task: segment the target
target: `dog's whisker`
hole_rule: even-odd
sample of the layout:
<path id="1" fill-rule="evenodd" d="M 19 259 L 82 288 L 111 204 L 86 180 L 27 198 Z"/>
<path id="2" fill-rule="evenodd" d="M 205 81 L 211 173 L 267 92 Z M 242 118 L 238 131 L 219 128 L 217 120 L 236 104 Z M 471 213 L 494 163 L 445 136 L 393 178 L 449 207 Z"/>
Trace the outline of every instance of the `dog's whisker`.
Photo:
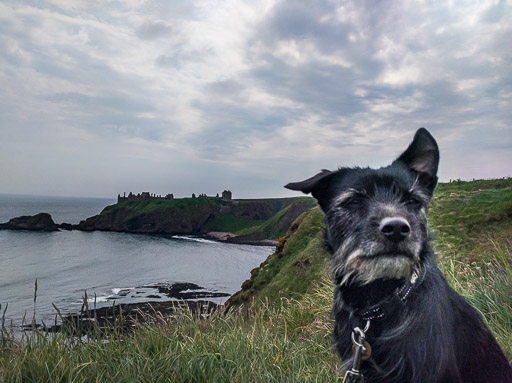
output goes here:
<path id="1" fill-rule="evenodd" d="M 419 177 L 419 173 L 416 173 L 416 175 L 413 183 L 409 189 L 409 193 L 413 193 L 415 191 L 416 187 L 418 184 Z"/>

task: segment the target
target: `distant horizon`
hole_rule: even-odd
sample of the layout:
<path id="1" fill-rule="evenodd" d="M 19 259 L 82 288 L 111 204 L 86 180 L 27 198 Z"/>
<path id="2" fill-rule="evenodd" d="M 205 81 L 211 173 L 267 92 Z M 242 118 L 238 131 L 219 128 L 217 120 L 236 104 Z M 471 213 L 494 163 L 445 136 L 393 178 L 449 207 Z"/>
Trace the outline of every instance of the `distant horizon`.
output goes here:
<path id="1" fill-rule="evenodd" d="M 15 193 L 8 193 L 0 191 L 0 195 L 7 196 L 41 197 L 60 198 L 76 198 L 93 199 L 114 200 L 116 201 L 119 193 L 122 197 L 124 192 L 118 193 L 113 197 L 97 196 L 73 195 L 61 195 L 37 194 Z M 280 196 L 265 196 L 259 197 L 248 196 L 238 197 L 233 190 L 227 188 L 224 190 L 231 190 L 233 193 L 233 199 L 243 199 L 288 198 L 300 196 L 308 196 L 299 192 L 288 192 L 288 195 Z M 480 178 L 465 179 L 455 178 L 447 180 L 439 180 L 438 183 L 442 184 L 459 181 L 465 182 L 482 181 L 486 181 L 512 178 L 512 176 L 502 176 L 504 177 Z M 134 194 L 138 194 L 144 192 L 148 192 L 152 194 L 165 196 L 167 194 L 172 193 L 172 191 L 164 193 L 159 193 L 148 190 L 134 191 L 126 191 L 127 196 L 131 192 Z M 202 192 L 192 192 L 188 195 L 180 196 L 174 195 L 174 199 L 191 198 L 192 194 L 193 193 L 197 196 L 202 193 L 207 194 L 208 198 L 213 196 L 209 194 Z M 220 195 L 221 191 L 218 192 Z"/>

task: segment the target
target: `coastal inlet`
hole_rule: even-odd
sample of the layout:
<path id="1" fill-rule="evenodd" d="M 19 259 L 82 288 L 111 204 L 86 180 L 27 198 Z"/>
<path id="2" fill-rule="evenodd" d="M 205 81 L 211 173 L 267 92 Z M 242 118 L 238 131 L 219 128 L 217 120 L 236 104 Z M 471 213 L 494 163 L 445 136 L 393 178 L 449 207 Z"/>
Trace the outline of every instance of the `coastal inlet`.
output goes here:
<path id="1" fill-rule="evenodd" d="M 23 316 L 27 318 L 26 322 L 30 322 L 34 308 L 34 286 L 36 278 L 38 286 L 35 308 L 37 324 L 44 322 L 48 327 L 54 323 L 56 312 L 52 303 L 65 315 L 80 312 L 86 291 L 88 304 L 92 308 L 95 300 L 97 309 L 117 305 L 171 302 L 185 299 L 191 301 L 209 301 L 221 304 L 232 294 L 238 290 L 243 282 L 250 276 L 250 270 L 260 265 L 273 251 L 273 247 L 232 244 L 191 237 L 158 235 L 148 235 L 97 231 L 93 232 L 74 231 L 44 232 L 1 230 L 0 235 L 0 302 L 3 311 L 8 306 L 5 316 L 5 324 L 21 330 Z"/>

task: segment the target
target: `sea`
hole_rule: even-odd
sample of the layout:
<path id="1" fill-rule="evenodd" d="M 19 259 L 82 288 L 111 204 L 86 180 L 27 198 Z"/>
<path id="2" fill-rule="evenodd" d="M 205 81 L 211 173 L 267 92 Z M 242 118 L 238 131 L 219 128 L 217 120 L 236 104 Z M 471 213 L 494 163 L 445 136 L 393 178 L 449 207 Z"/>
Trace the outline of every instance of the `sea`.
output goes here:
<path id="1" fill-rule="evenodd" d="M 173 300 L 160 291 L 177 283 L 189 283 L 197 285 L 194 290 L 199 292 L 226 293 L 225 297 L 207 298 L 221 305 L 232 294 L 239 290 L 242 283 L 250 277 L 250 271 L 266 259 L 274 251 L 274 247 L 222 243 L 199 237 L 101 232 L 64 231 L 46 232 L 0 230 L 0 316 L 5 326 L 17 331 L 36 318 L 36 322 L 51 325 L 57 320 L 57 308 L 63 315 L 79 312 L 84 302 L 99 307 L 121 303 Z M 14 217 L 45 212 L 51 214 L 55 222 L 75 224 L 100 212 L 105 206 L 115 204 L 115 199 L 35 196 L 0 194 L 0 223 L 6 222 Z"/>

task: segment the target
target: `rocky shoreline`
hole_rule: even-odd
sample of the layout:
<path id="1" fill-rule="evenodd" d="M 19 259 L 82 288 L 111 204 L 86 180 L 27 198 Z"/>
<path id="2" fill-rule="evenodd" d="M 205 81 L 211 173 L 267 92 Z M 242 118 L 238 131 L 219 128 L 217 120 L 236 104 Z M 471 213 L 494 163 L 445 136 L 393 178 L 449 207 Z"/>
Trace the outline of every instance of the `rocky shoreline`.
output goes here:
<path id="1" fill-rule="evenodd" d="M 257 240 L 250 240 L 243 238 L 235 234 L 228 232 L 209 232 L 205 235 L 210 239 L 221 242 L 243 244 L 262 246 L 276 246 L 280 241 L 267 239 Z"/>
<path id="2" fill-rule="evenodd" d="M 140 233 L 136 231 L 124 230 L 93 229 L 84 225 L 82 220 L 80 224 L 72 224 L 66 223 L 56 224 L 50 214 L 42 212 L 32 216 L 22 216 L 13 218 L 4 223 L 0 223 L 0 230 L 23 230 L 30 231 L 53 232 L 62 230 L 92 231 L 113 231 L 117 232 L 145 234 L 144 232 Z M 262 246 L 276 246 L 279 241 L 267 239 L 251 239 L 228 232 L 220 232 L 212 231 L 198 236 L 202 236 L 215 241 L 221 242 Z M 164 233 L 167 235 L 183 235 L 183 233 Z M 146 233 L 149 234 L 156 234 L 154 233 Z"/>
<path id="3" fill-rule="evenodd" d="M 116 297 L 111 298 L 112 304 L 95 308 L 96 304 L 89 301 L 86 296 L 80 312 L 61 315 L 59 311 L 60 323 L 55 323 L 50 326 L 46 324 L 36 324 L 35 327 L 49 333 L 63 332 L 74 335 L 84 335 L 96 332 L 104 333 L 112 330 L 124 332 L 132 331 L 138 325 L 161 320 L 168 321 L 180 314 L 185 313 L 197 317 L 206 317 L 218 309 L 222 309 L 224 306 L 207 299 L 214 298 L 229 297 L 231 294 L 208 291 L 202 287 L 192 283 L 173 283 L 171 284 L 159 284 L 148 286 L 144 286 L 138 289 L 150 289 L 154 290 L 153 294 L 145 296 L 141 302 L 129 303 L 118 303 L 127 293 L 121 293 Z M 31 324 L 22 326 L 25 331 L 29 331 L 34 328 Z M 135 289 L 131 292 L 135 297 L 142 292 Z"/>

